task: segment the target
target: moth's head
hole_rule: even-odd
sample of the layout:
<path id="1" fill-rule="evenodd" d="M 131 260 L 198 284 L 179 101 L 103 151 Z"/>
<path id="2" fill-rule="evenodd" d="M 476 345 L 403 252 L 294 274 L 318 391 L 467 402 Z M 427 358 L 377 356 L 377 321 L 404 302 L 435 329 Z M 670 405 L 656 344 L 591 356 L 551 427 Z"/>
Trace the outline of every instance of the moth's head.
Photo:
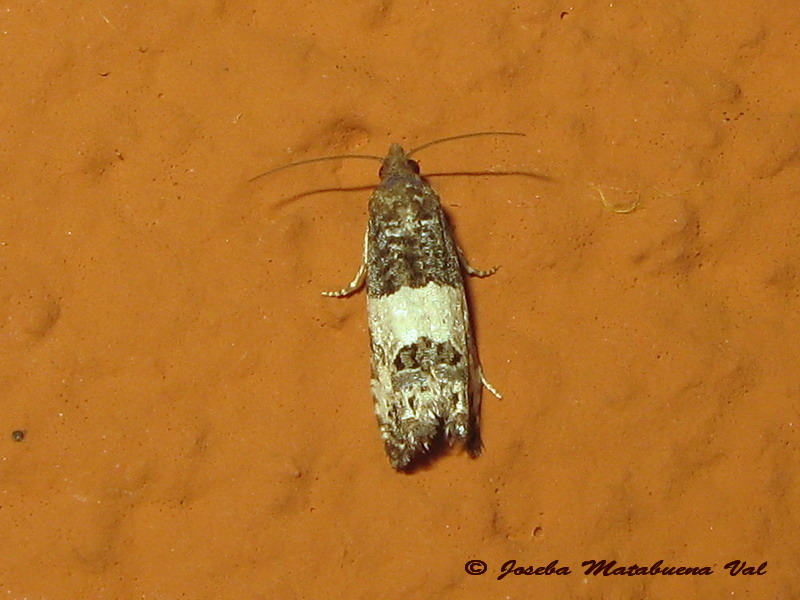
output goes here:
<path id="1" fill-rule="evenodd" d="M 410 158 L 399 144 L 392 143 L 386 156 L 383 160 L 379 172 L 379 176 L 382 182 L 395 177 L 406 177 L 419 178 L 419 164 L 414 160 Z"/>

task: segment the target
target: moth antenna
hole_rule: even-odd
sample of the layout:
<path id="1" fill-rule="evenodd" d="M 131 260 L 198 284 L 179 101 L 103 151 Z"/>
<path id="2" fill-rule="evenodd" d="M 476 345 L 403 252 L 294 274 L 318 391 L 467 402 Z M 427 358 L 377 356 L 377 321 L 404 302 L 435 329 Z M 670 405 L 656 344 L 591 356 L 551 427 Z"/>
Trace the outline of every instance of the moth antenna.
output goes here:
<path id="1" fill-rule="evenodd" d="M 427 148 L 436 144 L 467 138 L 481 136 L 525 136 L 525 133 L 517 132 L 493 131 L 487 131 L 483 132 L 478 132 L 448 137 L 432 141 L 412 149 L 407 153 L 407 157 L 419 151 Z"/>
<path id="2" fill-rule="evenodd" d="M 332 160 L 353 158 L 358 159 L 366 159 L 383 161 L 382 157 L 370 155 L 358 155 L 353 154 L 349 155 L 339 155 L 315 158 L 308 159 L 291 163 L 268 170 L 248 179 L 248 182 L 252 182 L 263 177 L 288 168 L 306 164 Z"/>

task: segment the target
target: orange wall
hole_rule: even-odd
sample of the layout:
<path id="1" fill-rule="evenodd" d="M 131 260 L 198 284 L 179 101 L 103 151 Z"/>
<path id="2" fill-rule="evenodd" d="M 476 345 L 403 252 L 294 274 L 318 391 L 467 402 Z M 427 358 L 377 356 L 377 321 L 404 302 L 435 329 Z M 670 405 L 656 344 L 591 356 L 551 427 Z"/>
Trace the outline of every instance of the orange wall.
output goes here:
<path id="1" fill-rule="evenodd" d="M 0 597 L 13 599 L 410 598 L 791 598 L 800 596 L 795 566 L 800 492 L 798 480 L 800 255 L 797 202 L 800 191 L 800 18 L 795 3 L 727 2 L 423 2 L 65 2 L 7 2 L 0 14 Z M 436 146 L 417 156 L 455 223 L 457 238 L 475 267 L 502 266 L 496 276 L 469 282 L 481 359 L 503 401 L 484 394 L 482 457 L 473 460 L 456 450 L 411 475 L 394 473 L 383 452 L 370 398 L 364 296 L 334 301 L 318 294 L 349 282 L 358 265 L 368 199 L 378 164 L 334 161 L 291 169 L 248 183 L 258 172 L 293 161 L 341 153 L 383 154 L 393 140 L 409 148 L 441 137 L 486 130 L 525 131 L 525 138 L 478 138 Z M 579 564 L 586 559 L 617 560 L 620 565 L 712 566 L 713 576 L 586 577 Z M 571 576 L 495 577 L 509 558 L 521 565 L 568 564 Z M 735 559 L 768 564 L 766 575 L 730 577 L 722 566 Z M 490 572 L 472 577 L 463 569 L 467 559 L 484 559 Z M 639 206 L 629 214 L 614 213 L 608 206 Z"/>

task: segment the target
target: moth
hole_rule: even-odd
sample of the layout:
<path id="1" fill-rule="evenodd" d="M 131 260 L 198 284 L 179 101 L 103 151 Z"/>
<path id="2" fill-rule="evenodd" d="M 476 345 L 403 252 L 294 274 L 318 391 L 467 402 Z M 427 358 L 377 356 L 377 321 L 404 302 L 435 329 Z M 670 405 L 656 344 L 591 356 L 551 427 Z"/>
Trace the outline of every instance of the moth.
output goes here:
<path id="1" fill-rule="evenodd" d="M 380 159 L 379 184 L 371 196 L 361 264 L 353 280 L 339 291 L 322 292 L 326 296 L 340 298 L 354 294 L 366 284 L 368 321 L 371 347 L 371 389 L 381 434 L 390 463 L 397 471 L 409 470 L 441 440 L 449 446 L 460 443 L 471 456 L 478 457 L 482 448 L 479 429 L 481 394 L 483 385 L 499 398 L 499 394 L 485 379 L 477 354 L 464 287 L 464 273 L 485 278 L 498 269 L 480 270 L 471 267 L 453 238 L 452 231 L 437 193 L 421 175 L 418 163 L 411 158 L 412 154 L 435 143 L 479 135 L 524 135 L 510 132 L 482 132 L 437 140 L 406 153 L 400 145 L 393 143 L 385 157 L 354 155 L 316 159 L 301 162 L 350 157 Z"/>

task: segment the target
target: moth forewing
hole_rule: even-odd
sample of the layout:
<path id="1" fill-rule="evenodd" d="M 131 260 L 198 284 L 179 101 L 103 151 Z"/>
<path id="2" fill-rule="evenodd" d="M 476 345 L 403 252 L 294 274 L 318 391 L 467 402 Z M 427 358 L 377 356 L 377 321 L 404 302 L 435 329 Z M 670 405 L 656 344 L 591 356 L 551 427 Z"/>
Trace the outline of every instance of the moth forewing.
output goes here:
<path id="1" fill-rule="evenodd" d="M 362 265 L 353 281 L 346 288 L 326 295 L 344 296 L 358 289 L 365 278 L 367 287 L 367 306 L 371 345 L 372 389 L 376 412 L 389 461 L 396 470 L 408 469 L 441 438 L 450 446 L 459 441 L 473 457 L 479 455 L 481 446 L 478 426 L 483 378 L 472 333 L 462 271 L 483 277 L 495 271 L 478 271 L 469 267 L 456 244 L 438 196 L 431 186 L 420 177 L 417 164 L 396 144 L 392 144 L 380 170 L 381 181 L 370 199 L 368 224 Z"/>

